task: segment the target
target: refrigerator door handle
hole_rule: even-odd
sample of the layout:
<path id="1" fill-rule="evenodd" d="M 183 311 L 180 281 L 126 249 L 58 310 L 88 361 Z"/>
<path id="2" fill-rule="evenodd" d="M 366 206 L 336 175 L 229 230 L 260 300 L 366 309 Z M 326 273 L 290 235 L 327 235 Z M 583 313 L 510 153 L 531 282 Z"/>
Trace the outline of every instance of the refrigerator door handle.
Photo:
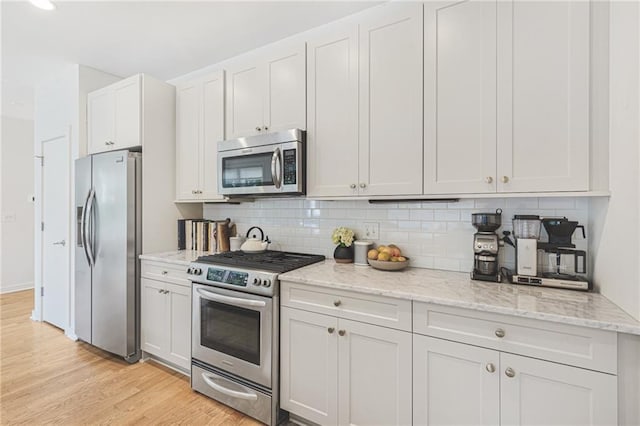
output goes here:
<path id="1" fill-rule="evenodd" d="M 90 197 L 91 191 L 88 193 L 82 208 L 81 218 L 80 231 L 80 236 L 83 249 L 84 249 L 85 255 L 90 266 L 91 266 L 91 261 L 87 246 L 87 238 L 85 230 L 87 206 Z"/>
<path id="2" fill-rule="evenodd" d="M 90 229 L 91 221 L 90 221 L 93 211 L 93 205 L 95 197 L 95 189 L 91 188 L 87 202 L 86 216 L 83 221 L 83 232 L 85 235 L 85 239 L 86 241 L 84 245 L 87 255 L 89 259 L 89 264 L 94 267 L 95 264 L 95 254 L 93 250 L 92 243 L 91 233 Z"/>

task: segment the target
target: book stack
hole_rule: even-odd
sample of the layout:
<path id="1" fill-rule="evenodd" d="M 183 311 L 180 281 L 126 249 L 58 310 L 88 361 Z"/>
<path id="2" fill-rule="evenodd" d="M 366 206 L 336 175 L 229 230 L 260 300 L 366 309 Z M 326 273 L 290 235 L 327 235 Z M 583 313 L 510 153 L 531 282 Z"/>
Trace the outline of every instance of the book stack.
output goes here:
<path id="1" fill-rule="evenodd" d="M 178 247 L 179 250 L 195 250 L 204 252 L 215 253 L 217 248 L 216 245 L 216 221 L 201 219 L 179 219 L 177 223 Z"/>

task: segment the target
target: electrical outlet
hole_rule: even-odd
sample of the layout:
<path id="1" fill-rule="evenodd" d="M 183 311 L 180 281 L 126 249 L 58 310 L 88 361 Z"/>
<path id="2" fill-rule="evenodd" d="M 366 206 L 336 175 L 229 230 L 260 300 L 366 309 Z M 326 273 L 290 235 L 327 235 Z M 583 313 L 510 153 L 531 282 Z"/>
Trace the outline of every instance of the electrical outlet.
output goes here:
<path id="1" fill-rule="evenodd" d="M 364 225 L 364 239 L 369 240 L 378 240 L 379 238 L 379 223 L 367 222 L 366 222 L 362 225 Z"/>

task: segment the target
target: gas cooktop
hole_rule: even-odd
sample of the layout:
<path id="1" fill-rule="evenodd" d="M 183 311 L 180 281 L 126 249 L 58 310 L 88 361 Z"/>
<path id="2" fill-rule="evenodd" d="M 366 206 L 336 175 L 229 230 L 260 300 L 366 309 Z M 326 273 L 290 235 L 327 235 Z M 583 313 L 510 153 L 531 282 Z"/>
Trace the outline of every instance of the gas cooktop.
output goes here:
<path id="1" fill-rule="evenodd" d="M 278 273 L 283 273 L 325 260 L 325 256 L 302 253 L 298 253 L 267 250 L 259 253 L 248 253 L 240 251 L 227 252 L 199 257 L 195 262 L 203 263 L 239 267 L 261 270 Z"/>

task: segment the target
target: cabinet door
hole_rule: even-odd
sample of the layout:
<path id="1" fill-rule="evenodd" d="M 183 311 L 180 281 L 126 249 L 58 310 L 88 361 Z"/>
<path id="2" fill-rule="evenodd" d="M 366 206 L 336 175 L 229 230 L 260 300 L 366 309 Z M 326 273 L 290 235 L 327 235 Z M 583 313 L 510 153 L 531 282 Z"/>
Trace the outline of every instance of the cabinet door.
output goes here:
<path id="1" fill-rule="evenodd" d="M 165 283 L 158 281 L 145 278 L 141 278 L 141 283 L 142 292 L 141 301 L 141 349 L 145 351 L 164 358 L 167 352 L 168 333 L 167 326 L 166 304 L 167 298 L 165 294 Z"/>
<path id="2" fill-rule="evenodd" d="M 501 424 L 508 425 L 617 425 L 617 376 L 607 374 L 505 353 L 500 353 L 501 373 Z M 511 368 L 512 377 L 507 376 L 506 369 Z"/>
<path id="3" fill-rule="evenodd" d="M 339 414 L 338 425 L 408 425 L 412 423 L 412 341 L 410 333 L 343 319 L 338 319 L 339 328 L 338 347 L 339 351 L 338 360 L 339 369 L 338 384 L 338 410 Z"/>
<path id="4" fill-rule="evenodd" d="M 198 199 L 197 191 L 199 187 L 199 168 L 202 156 L 199 149 L 201 132 L 200 119 L 200 110 L 202 85 L 198 82 L 181 85 L 176 88 L 176 199 L 183 200 Z"/>
<path id="5" fill-rule="evenodd" d="M 137 75 L 112 85 L 114 104 L 113 102 L 114 114 L 114 139 L 115 145 L 110 149 L 119 149 L 141 145 L 141 76 Z"/>
<path id="6" fill-rule="evenodd" d="M 417 335 L 413 335 L 413 417 L 415 425 L 496 425 L 500 423 L 500 401 L 499 352 L 459 343 Z"/>
<path id="7" fill-rule="evenodd" d="M 424 41 L 425 45 L 424 96 L 424 143 L 425 149 L 424 166 L 425 194 L 450 193 L 476 193 L 495 192 L 496 188 L 496 2 L 471 0 L 466 2 L 426 2 L 424 8 Z"/>
<path id="8" fill-rule="evenodd" d="M 203 80 L 202 93 L 203 98 L 202 107 L 203 138 L 202 136 L 199 158 L 200 180 L 199 189 L 202 191 L 201 198 L 208 200 L 222 199 L 223 197 L 218 194 L 217 179 L 218 170 L 217 163 L 217 146 L 218 142 L 224 140 L 224 72 L 220 71 L 207 77 Z"/>
<path id="9" fill-rule="evenodd" d="M 231 66 L 227 69 L 226 114 L 226 123 L 227 139 L 231 139 L 261 133 L 263 128 L 264 91 L 264 72 L 259 58 L 247 58 L 244 62 Z"/>
<path id="10" fill-rule="evenodd" d="M 87 100 L 88 134 L 88 153 L 91 154 L 110 150 L 114 138 L 113 131 L 113 122 L 114 118 L 112 105 L 113 101 L 112 93 L 108 88 L 92 92 L 88 95 Z"/>
<path id="11" fill-rule="evenodd" d="M 268 55 L 265 63 L 266 81 L 265 105 L 264 110 L 265 115 L 263 123 L 267 132 L 297 128 L 306 129 L 306 80 L 305 43 L 298 42 L 294 44 L 286 43 L 272 53 Z"/>
<path id="12" fill-rule="evenodd" d="M 166 289 L 170 292 L 164 296 L 168 298 L 167 303 L 167 312 L 169 319 L 169 329 L 164 331 L 170 335 L 169 336 L 167 360 L 185 369 L 190 369 L 191 363 L 191 288 L 189 287 L 170 284 L 166 284 Z"/>
<path id="13" fill-rule="evenodd" d="M 358 169 L 358 25 L 341 23 L 328 26 L 322 31 L 314 34 L 307 44 L 307 164 L 307 193 L 311 196 L 348 196 L 357 195 Z"/>
<path id="14" fill-rule="evenodd" d="M 498 191 L 507 192 L 546 191 L 572 191 L 589 190 L 589 63 L 590 41 L 590 3 L 569 1 L 551 2 L 520 2 L 500 1 L 497 6 L 498 74 L 497 136 L 498 144 Z"/>
<path id="15" fill-rule="evenodd" d="M 281 407 L 292 413 L 319 424 L 335 425 L 338 420 L 338 392 L 337 388 L 338 378 L 338 347 L 337 318 L 284 307 L 281 310 Z"/>
<path id="16" fill-rule="evenodd" d="M 359 140 L 359 194 L 364 195 L 414 195 L 423 193 L 423 128 L 422 124 L 423 114 L 422 90 L 423 84 L 423 3 L 407 2 L 378 7 L 365 15 L 360 23 L 359 38 L 360 77 Z"/>

